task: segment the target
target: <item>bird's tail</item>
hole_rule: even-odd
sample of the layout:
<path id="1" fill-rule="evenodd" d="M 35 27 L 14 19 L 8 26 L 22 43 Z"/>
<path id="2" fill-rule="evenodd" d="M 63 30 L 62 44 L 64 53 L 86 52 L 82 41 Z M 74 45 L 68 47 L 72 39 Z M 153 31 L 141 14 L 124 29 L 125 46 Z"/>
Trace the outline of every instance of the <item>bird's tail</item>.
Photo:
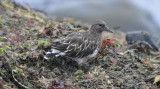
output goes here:
<path id="1" fill-rule="evenodd" d="M 46 59 L 54 58 L 59 56 L 59 53 L 63 54 L 58 50 L 54 49 L 52 49 L 49 53 L 48 51 L 44 57 Z"/>
<path id="2" fill-rule="evenodd" d="M 55 56 L 55 54 L 51 52 L 47 52 L 45 56 L 44 55 L 44 59 L 48 59 L 56 57 Z"/>

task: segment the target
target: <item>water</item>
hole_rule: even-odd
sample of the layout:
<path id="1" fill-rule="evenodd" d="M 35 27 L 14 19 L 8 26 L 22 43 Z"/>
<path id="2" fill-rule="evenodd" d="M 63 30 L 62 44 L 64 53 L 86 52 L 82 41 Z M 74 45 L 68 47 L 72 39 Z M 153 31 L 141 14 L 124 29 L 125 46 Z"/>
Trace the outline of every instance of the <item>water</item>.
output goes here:
<path id="1" fill-rule="evenodd" d="M 49 17 L 54 17 L 52 16 L 61 17 L 72 17 L 85 22 L 92 22 L 96 20 L 101 20 L 99 19 L 106 21 L 108 25 L 109 25 L 111 29 L 115 29 L 120 28 L 118 29 L 125 32 L 132 31 L 143 30 L 153 34 L 154 35 L 160 37 L 160 16 L 159 18 L 160 14 L 160 0 L 93 0 L 95 1 L 91 0 L 13 0 L 25 6 L 31 7 L 33 9 L 39 10 L 46 13 Z"/>
<path id="2" fill-rule="evenodd" d="M 157 24 L 160 26 L 160 0 L 131 0 L 129 1 L 138 7 L 144 10 L 149 12 L 153 17 Z"/>
<path id="3" fill-rule="evenodd" d="M 90 0 L 13 0 L 25 6 L 28 6 L 34 9 L 38 10 L 43 11 L 48 14 L 49 14 L 57 10 L 58 9 L 67 7 L 72 6 L 73 8 L 73 5 L 80 5 L 85 3 L 89 1 L 92 1 Z M 140 8 L 147 11 L 151 14 L 158 25 L 160 26 L 160 8 L 159 10 L 160 6 L 160 0 L 127 0 L 130 2 Z M 100 0 L 98 1 L 105 2 L 105 0 L 104 0 Z"/>

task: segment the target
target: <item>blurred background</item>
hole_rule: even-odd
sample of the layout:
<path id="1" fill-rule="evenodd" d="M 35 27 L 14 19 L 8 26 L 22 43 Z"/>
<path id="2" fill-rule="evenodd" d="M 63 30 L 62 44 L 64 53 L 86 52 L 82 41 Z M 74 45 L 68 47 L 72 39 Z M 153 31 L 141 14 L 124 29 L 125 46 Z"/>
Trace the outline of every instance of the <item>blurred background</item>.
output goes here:
<path id="1" fill-rule="evenodd" d="M 116 30 L 120 30 L 124 32 L 133 31 L 139 31 L 143 30 L 148 32 L 152 34 L 157 37 L 160 37 L 160 0 L 12 0 L 24 6 L 26 6 L 38 11 L 45 13 L 48 17 L 52 17 L 69 18 L 73 18 L 80 21 L 85 22 L 90 24 L 91 23 L 96 20 L 102 20 L 106 21 L 108 26 L 112 29 Z"/>

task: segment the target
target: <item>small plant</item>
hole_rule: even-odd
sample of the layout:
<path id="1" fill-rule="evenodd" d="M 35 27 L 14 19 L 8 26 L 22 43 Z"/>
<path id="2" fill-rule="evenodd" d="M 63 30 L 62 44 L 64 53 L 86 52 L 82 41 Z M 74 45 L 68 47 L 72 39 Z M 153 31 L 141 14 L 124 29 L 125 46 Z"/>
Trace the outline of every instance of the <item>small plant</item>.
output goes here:
<path id="1" fill-rule="evenodd" d="M 51 43 L 47 41 L 39 40 L 38 41 L 38 46 L 41 47 L 47 48 L 47 47 L 51 45 Z"/>
<path id="2" fill-rule="evenodd" d="M 3 24 L 5 22 L 2 18 L 1 16 L 0 18 L 0 23 Z"/>
<path id="3" fill-rule="evenodd" d="M 52 80 L 49 84 L 47 88 L 48 89 L 70 89 L 71 88 L 69 84 L 68 86 L 65 81 L 59 80 Z"/>

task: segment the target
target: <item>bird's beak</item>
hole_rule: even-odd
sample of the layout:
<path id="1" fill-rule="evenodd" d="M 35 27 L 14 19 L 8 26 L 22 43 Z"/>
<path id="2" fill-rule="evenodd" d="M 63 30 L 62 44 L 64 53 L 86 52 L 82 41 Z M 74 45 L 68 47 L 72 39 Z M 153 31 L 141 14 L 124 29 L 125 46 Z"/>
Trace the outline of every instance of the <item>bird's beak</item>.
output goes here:
<path id="1" fill-rule="evenodd" d="M 112 33 L 114 32 L 107 27 L 105 27 L 105 31 Z"/>

